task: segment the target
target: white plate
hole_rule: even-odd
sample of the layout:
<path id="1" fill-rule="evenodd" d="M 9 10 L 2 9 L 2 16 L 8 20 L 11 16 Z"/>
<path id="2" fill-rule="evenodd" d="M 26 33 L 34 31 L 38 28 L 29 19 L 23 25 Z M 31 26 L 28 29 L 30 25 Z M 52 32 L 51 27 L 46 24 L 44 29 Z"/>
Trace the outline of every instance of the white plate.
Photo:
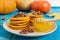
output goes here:
<path id="1" fill-rule="evenodd" d="M 26 34 L 22 34 L 18 33 L 21 31 L 19 30 L 13 30 L 9 27 L 8 26 L 7 24 L 9 24 L 9 20 L 8 19 L 5 23 L 4 21 L 3 27 L 5 30 L 9 32 L 20 36 L 31 37 L 36 37 L 45 35 L 49 34 L 53 32 L 57 29 L 57 26 L 52 30 L 50 32 L 44 33 L 38 32 L 40 33 L 32 33 Z"/>

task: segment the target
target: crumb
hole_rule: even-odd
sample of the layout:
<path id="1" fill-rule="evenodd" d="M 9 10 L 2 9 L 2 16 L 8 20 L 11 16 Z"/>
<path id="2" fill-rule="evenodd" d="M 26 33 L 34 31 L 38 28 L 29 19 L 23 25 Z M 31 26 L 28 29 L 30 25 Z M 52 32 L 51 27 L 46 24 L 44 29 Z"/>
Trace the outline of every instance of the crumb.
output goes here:
<path id="1" fill-rule="evenodd" d="M 1 20 L 5 20 L 5 17 L 3 15 Z"/>

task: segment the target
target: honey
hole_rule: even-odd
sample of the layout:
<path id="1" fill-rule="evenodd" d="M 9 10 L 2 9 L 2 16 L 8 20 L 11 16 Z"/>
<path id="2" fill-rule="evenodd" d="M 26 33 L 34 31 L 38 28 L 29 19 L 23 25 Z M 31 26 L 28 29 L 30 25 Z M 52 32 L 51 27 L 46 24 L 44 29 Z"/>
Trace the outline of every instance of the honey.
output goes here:
<path id="1" fill-rule="evenodd" d="M 53 29 L 55 25 L 55 22 L 53 21 L 46 21 L 38 22 L 34 21 L 33 23 L 34 29 L 36 32 L 47 32 Z"/>

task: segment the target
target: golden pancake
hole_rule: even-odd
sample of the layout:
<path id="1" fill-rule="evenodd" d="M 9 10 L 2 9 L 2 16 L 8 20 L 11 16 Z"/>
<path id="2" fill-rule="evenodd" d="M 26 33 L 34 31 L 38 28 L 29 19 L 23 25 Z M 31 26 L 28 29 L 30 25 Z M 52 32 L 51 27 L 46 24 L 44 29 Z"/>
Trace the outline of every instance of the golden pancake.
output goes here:
<path id="1" fill-rule="evenodd" d="M 9 27 L 16 30 L 16 29 L 19 30 L 22 28 L 24 28 L 28 25 L 30 24 L 20 26 L 14 25 L 9 24 Z"/>
<path id="2" fill-rule="evenodd" d="M 25 23 L 18 24 L 14 23 L 9 22 L 11 23 L 8 24 L 14 25 L 21 26 L 29 24 L 29 22 Z"/>
<path id="3" fill-rule="evenodd" d="M 11 17 L 10 20 L 24 20 L 22 21 L 26 20 L 30 20 L 30 18 L 28 17 L 19 17 L 17 18 Z"/>
<path id="4" fill-rule="evenodd" d="M 12 27 L 24 27 L 28 25 L 30 24 L 22 25 L 18 25 L 8 24 Z"/>
<path id="5" fill-rule="evenodd" d="M 21 30 L 27 27 L 12 27 L 8 26 L 12 29 L 15 30 Z"/>
<path id="6" fill-rule="evenodd" d="M 10 20 L 11 23 L 18 24 L 22 24 L 28 22 L 29 22 L 29 20 L 19 21 L 12 21 Z"/>
<path id="7" fill-rule="evenodd" d="M 31 16 L 39 18 L 42 18 L 43 15 L 33 15 L 33 13 L 31 11 L 27 16 L 31 17 Z"/>
<path id="8" fill-rule="evenodd" d="M 29 22 L 22 23 L 18 23 L 10 22 L 10 24 L 22 25 L 27 24 Z"/>

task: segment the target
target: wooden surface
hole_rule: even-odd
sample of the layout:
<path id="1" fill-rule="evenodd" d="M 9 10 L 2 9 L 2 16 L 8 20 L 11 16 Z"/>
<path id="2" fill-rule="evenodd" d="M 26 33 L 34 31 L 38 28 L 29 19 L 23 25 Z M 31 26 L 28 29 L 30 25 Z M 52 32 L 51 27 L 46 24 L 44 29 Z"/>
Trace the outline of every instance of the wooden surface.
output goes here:
<path id="1" fill-rule="evenodd" d="M 58 21 L 55 21 L 57 26 L 57 30 L 54 32 L 48 35 L 39 37 L 31 38 L 19 36 L 15 35 L 10 33 L 5 30 L 4 30 L 3 26 L 0 26 L 0 40 L 60 40 L 60 20 L 56 20 Z M 15 11 L 9 14 L 3 16 L 7 17 L 5 18 L 7 19 L 11 18 L 9 17 L 11 16 L 18 13 L 18 10 Z M 48 13 L 55 12 L 60 12 L 60 8 L 56 7 L 58 8 L 54 7 L 50 9 L 52 10 Z M 7 21 L 5 20 L 0 20 L 0 25 L 1 24 L 3 24 L 3 22 Z M 50 17 L 46 16 L 44 13 L 44 17 L 47 18 L 48 18 Z M 0 19 L 1 19 L 2 15 L 0 15 Z M 50 19 L 51 18 L 52 18 L 51 16 Z"/>

